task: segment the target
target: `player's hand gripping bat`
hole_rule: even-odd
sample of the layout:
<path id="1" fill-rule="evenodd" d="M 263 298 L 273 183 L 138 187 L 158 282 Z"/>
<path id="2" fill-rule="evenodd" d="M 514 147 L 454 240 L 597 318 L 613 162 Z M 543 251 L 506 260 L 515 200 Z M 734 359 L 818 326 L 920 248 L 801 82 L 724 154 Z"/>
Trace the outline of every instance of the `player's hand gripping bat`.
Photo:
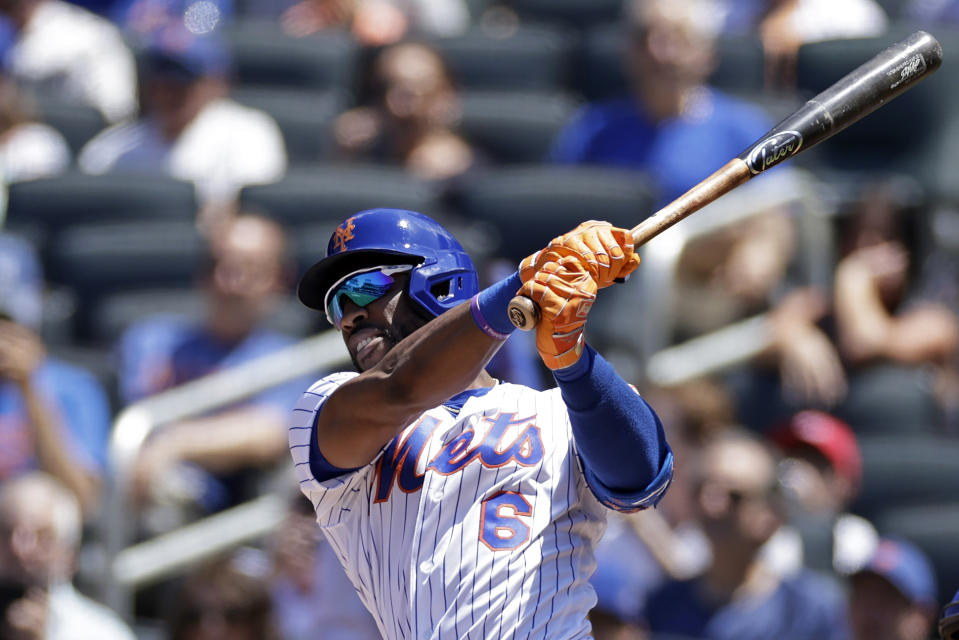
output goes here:
<path id="1" fill-rule="evenodd" d="M 934 37 L 922 30 L 884 50 L 848 74 L 783 120 L 742 153 L 678 198 L 630 230 L 634 246 L 642 245 L 663 231 L 762 172 L 830 137 L 883 105 L 908 89 L 938 68 L 942 60 L 942 47 Z M 509 316 L 514 325 L 523 330 L 533 329 L 538 321 L 538 309 L 533 301 L 523 296 L 515 296 L 509 306 Z"/>

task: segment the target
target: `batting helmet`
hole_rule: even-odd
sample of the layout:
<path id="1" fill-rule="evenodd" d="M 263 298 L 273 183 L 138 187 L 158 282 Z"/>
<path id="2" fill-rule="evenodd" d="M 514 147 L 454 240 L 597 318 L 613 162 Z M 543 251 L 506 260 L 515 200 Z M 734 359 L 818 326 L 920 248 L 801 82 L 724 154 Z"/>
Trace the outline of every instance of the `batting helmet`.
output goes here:
<path id="1" fill-rule="evenodd" d="M 298 298 L 308 307 L 323 311 L 325 295 L 330 286 L 345 275 L 357 270 L 387 264 L 407 263 L 415 265 L 410 274 L 408 289 L 409 296 L 431 314 L 437 316 L 478 292 L 478 277 L 470 257 L 447 229 L 427 216 L 413 211 L 381 208 L 362 211 L 350 217 L 336 228 L 329 241 L 326 257 L 309 268 L 298 284 Z"/>

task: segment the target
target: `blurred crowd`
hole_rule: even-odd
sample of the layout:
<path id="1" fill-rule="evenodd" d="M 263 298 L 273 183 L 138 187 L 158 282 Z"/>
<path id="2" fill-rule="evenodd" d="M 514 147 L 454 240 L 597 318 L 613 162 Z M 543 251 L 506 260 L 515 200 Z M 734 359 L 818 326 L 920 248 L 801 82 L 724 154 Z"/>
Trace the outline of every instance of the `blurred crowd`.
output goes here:
<path id="1" fill-rule="evenodd" d="M 420 209 L 453 228 L 492 282 L 545 240 L 592 217 L 630 228 L 745 150 L 779 119 L 886 46 L 922 28 L 941 40 L 946 59 L 940 72 L 842 134 L 725 197 L 736 215 L 692 217 L 642 251 L 644 266 L 617 293 L 590 336 L 662 416 L 676 459 L 675 484 L 657 509 L 626 516 L 611 514 L 593 581 L 599 600 L 592 617 L 596 639 L 922 640 L 959 633 L 953 594 L 959 583 L 959 300 L 959 78 L 950 57 L 959 47 L 959 1 L 946 0 L 0 0 L 0 638 L 258 639 L 373 638 L 378 635 L 292 483 L 286 445 L 286 416 L 313 376 L 294 379 L 229 404 L 164 423 L 144 439 L 117 493 L 113 423 L 125 408 L 217 372 L 255 361 L 328 327 L 293 301 L 300 270 L 324 251 L 330 231 L 348 214 L 376 205 Z M 265 495 L 279 495 L 287 513 L 270 532 L 165 571 L 162 580 L 133 585 L 129 607 L 111 599 L 110 530 L 127 531 L 126 544 L 167 536 Z M 541 388 L 551 382 L 524 333 L 515 335 L 491 364 L 497 377 Z"/>

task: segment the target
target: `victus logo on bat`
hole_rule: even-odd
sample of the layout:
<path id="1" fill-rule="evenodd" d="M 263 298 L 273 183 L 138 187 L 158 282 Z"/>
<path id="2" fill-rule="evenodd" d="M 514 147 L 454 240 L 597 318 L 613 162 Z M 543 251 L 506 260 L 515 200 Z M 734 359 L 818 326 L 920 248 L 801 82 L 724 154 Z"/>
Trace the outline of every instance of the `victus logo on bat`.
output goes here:
<path id="1" fill-rule="evenodd" d="M 789 130 L 776 133 L 757 144 L 748 154 L 745 161 L 752 174 L 757 174 L 779 163 L 797 153 L 802 146 L 803 138 L 800 132 L 793 130 Z"/>

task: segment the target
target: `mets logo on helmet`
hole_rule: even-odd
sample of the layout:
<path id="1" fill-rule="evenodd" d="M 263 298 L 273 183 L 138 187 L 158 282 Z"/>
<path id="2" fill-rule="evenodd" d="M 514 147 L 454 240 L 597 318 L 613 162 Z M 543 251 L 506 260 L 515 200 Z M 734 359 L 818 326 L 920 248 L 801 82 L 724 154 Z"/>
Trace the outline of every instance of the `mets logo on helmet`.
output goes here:
<path id="1" fill-rule="evenodd" d="M 353 231 L 354 227 L 353 218 L 351 217 L 335 229 L 332 241 L 333 250 L 337 253 L 347 250 L 347 242 L 354 239 Z"/>

